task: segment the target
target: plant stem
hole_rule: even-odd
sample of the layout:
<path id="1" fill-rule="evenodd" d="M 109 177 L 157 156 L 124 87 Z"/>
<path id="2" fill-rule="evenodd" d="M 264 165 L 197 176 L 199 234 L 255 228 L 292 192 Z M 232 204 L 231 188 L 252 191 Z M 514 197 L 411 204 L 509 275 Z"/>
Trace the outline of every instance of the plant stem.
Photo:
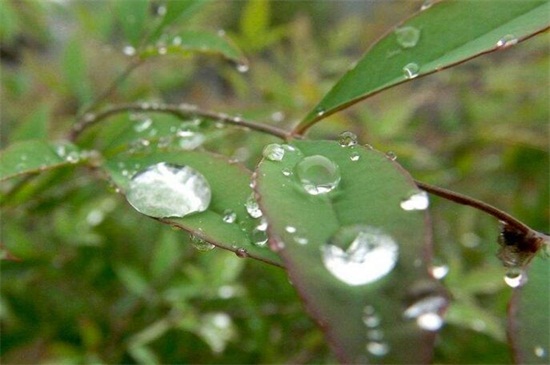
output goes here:
<path id="1" fill-rule="evenodd" d="M 510 226 L 515 228 L 525 234 L 539 234 L 539 233 L 517 219 L 505 212 L 491 205 L 468 196 L 455 192 L 439 187 L 431 185 L 415 180 L 416 185 L 421 189 L 428 192 L 459 204 L 470 206 L 484 212 L 489 214 Z"/>
<path id="2" fill-rule="evenodd" d="M 141 102 L 143 103 L 130 103 L 120 104 L 106 109 L 96 114 L 88 114 L 86 118 L 81 119 L 73 128 L 70 134 L 69 139 L 74 142 L 84 130 L 115 114 L 129 112 L 151 112 L 171 114 L 177 117 L 182 118 L 193 116 L 197 116 L 214 119 L 223 123 L 249 128 L 256 131 L 272 135 L 280 138 L 286 140 L 291 137 L 290 133 L 281 129 L 265 124 L 261 124 L 238 117 L 230 116 L 224 113 L 220 113 L 201 109 L 193 105 L 187 104 L 181 104 L 177 105 L 173 104 L 153 103 Z"/>

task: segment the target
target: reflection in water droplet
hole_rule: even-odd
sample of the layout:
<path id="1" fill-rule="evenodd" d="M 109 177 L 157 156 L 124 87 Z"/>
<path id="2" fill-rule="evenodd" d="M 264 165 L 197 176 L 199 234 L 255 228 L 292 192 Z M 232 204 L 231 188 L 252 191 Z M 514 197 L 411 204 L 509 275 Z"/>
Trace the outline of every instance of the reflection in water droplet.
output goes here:
<path id="1" fill-rule="evenodd" d="M 536 346 L 534 349 L 535 356 L 542 358 L 546 357 L 547 352 L 546 351 L 543 347 L 539 346 Z"/>
<path id="2" fill-rule="evenodd" d="M 435 265 L 431 267 L 430 271 L 431 273 L 434 278 L 439 280 L 444 278 L 448 273 L 449 271 L 449 267 L 446 265 Z"/>
<path id="3" fill-rule="evenodd" d="M 267 145 L 263 150 L 263 153 L 262 153 L 265 158 L 272 161 L 281 161 L 283 158 L 285 153 L 285 149 L 280 145 L 275 143 Z"/>
<path id="4" fill-rule="evenodd" d="M 368 352 L 375 356 L 383 356 L 389 353 L 389 346 L 387 343 L 376 341 L 372 341 L 368 343 L 366 347 Z"/>
<path id="5" fill-rule="evenodd" d="M 245 204 L 245 207 L 249 215 L 253 218 L 259 218 L 263 215 L 256 200 L 254 196 L 254 194 L 251 194 L 247 200 Z"/>
<path id="6" fill-rule="evenodd" d="M 437 331 L 443 324 L 443 319 L 440 314 L 447 305 L 447 300 L 445 297 L 438 295 L 430 295 L 432 296 L 425 297 L 415 302 L 404 311 L 403 316 L 409 319 L 416 319 L 418 326 L 423 329 L 430 331 Z"/>
<path id="7" fill-rule="evenodd" d="M 360 158 L 360 154 L 357 152 L 352 152 L 350 155 L 350 160 L 356 162 L 354 161 L 358 161 Z"/>
<path id="8" fill-rule="evenodd" d="M 223 216 L 222 218 L 225 223 L 233 223 L 235 222 L 237 217 L 236 213 L 232 210 L 231 209 L 227 209 L 223 212 Z"/>
<path id="9" fill-rule="evenodd" d="M 524 275 L 522 270 L 518 268 L 510 268 L 505 275 L 504 278 L 505 283 L 509 286 L 513 288 L 515 288 L 521 286 L 525 283 L 526 279 Z"/>
<path id="10" fill-rule="evenodd" d="M 244 248 L 238 248 L 235 252 L 236 255 L 241 258 L 247 258 L 249 256 L 248 251 Z"/>
<path id="11" fill-rule="evenodd" d="M 412 79 L 418 76 L 419 74 L 419 66 L 415 63 L 409 63 L 402 68 L 404 74 L 407 79 Z"/>
<path id="12" fill-rule="evenodd" d="M 506 48 L 514 45 L 518 43 L 518 39 L 513 35 L 512 34 L 508 34 L 499 39 L 496 45 L 500 48 Z"/>
<path id="13" fill-rule="evenodd" d="M 138 211 L 146 215 L 159 218 L 170 217 L 182 217 L 193 213 L 205 211 L 209 206 L 211 198 L 211 189 L 205 177 L 196 170 L 188 166 L 180 166 L 162 162 L 148 167 L 134 175 L 131 179 L 126 197 L 129 203 Z"/>
<path id="14" fill-rule="evenodd" d="M 296 174 L 306 192 L 312 195 L 325 194 L 335 189 L 338 185 L 341 178 L 338 165 L 324 156 L 318 155 L 306 157 L 296 165 Z"/>
<path id="15" fill-rule="evenodd" d="M 199 237 L 194 235 L 190 235 L 191 242 L 194 247 L 199 251 L 204 252 L 209 251 L 215 248 L 215 246 Z"/>
<path id="16" fill-rule="evenodd" d="M 328 244 L 322 247 L 322 257 L 325 267 L 338 279 L 349 285 L 362 285 L 374 282 L 387 275 L 394 267 L 397 261 L 398 255 L 398 246 L 391 236 L 386 234 L 380 230 L 369 226 L 355 225 L 341 228 L 329 241 Z"/>
<path id="17" fill-rule="evenodd" d="M 351 147 L 357 145 L 357 135 L 352 132 L 348 131 L 345 131 L 340 134 L 339 138 L 339 142 L 340 146 L 345 147 Z"/>
<path id="18" fill-rule="evenodd" d="M 428 208 L 429 204 L 429 199 L 428 194 L 424 191 L 416 191 L 408 198 L 402 201 L 400 205 L 402 209 L 407 211 L 420 210 L 424 210 Z"/>
<path id="19" fill-rule="evenodd" d="M 411 48 L 416 46 L 420 38 L 421 31 L 415 27 L 409 26 L 406 26 L 398 28 L 393 32 L 396 36 L 398 44 L 404 48 Z"/>

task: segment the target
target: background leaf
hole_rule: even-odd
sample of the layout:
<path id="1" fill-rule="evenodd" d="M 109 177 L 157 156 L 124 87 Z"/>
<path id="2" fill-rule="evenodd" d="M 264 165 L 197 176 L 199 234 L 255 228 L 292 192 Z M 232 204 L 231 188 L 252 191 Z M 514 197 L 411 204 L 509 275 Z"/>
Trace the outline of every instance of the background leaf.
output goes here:
<path id="1" fill-rule="evenodd" d="M 442 299 L 442 312 L 446 301 L 437 283 L 429 277 L 426 267 L 429 254 L 429 227 L 425 210 L 405 211 L 399 205 L 418 189 L 407 174 L 397 165 L 381 153 L 358 146 L 343 148 L 337 142 L 321 141 L 295 141 L 295 152 L 287 148 L 282 161 L 263 160 L 257 170 L 257 194 L 269 224 L 270 244 L 274 250 L 279 250 L 292 281 L 304 300 L 308 310 L 326 331 L 328 340 L 342 362 L 409 363 L 425 363 L 430 361 L 434 336 L 429 332 L 420 329 L 413 320 L 404 318 L 404 309 L 425 297 L 437 297 Z M 341 229 L 357 225 L 368 226 L 378 240 L 388 236 L 397 243 L 398 258 L 384 275 L 369 282 L 353 283 L 361 272 L 343 274 L 346 263 L 329 269 L 324 251 L 326 246 Z M 326 194 L 312 195 L 306 193 L 296 175 L 300 175 L 300 164 L 306 156 L 324 155 L 338 165 L 341 177 L 338 187 Z M 361 271 L 386 269 L 375 265 L 361 267 Z"/>
<path id="2" fill-rule="evenodd" d="M 115 3 L 118 14 L 125 37 L 132 46 L 137 47 L 141 40 L 146 28 L 149 9 L 150 9 L 150 4 L 149 0 L 134 0 L 132 1 L 118 1 Z"/>
<path id="3" fill-rule="evenodd" d="M 344 75 L 314 109 L 303 120 L 296 128 L 297 133 L 302 133 L 317 121 L 351 105 L 379 91 L 401 83 L 420 75 L 429 74 L 488 52 L 506 48 L 541 31 L 549 26 L 550 3 L 543 1 L 486 1 L 464 0 L 462 1 L 446 1 L 438 3 L 412 17 L 372 46 L 358 63 Z"/>

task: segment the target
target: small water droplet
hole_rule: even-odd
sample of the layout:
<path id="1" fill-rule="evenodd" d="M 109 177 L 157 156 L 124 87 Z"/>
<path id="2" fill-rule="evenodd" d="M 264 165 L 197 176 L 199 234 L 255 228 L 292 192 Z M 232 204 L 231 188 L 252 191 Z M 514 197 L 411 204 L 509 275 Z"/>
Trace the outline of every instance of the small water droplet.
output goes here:
<path id="1" fill-rule="evenodd" d="M 513 35 L 512 34 L 508 34 L 499 39 L 496 45 L 497 47 L 502 48 L 507 48 L 514 45 L 518 43 L 518 39 Z"/>
<path id="2" fill-rule="evenodd" d="M 139 133 L 142 132 L 143 132 L 149 128 L 152 124 L 152 119 L 147 117 L 146 117 L 141 120 L 134 125 L 134 130 Z"/>
<path id="3" fill-rule="evenodd" d="M 324 108 L 319 107 L 317 108 L 316 108 L 315 112 L 318 117 L 320 117 L 324 115 L 326 111 L 325 110 Z"/>
<path id="4" fill-rule="evenodd" d="M 339 142 L 340 146 L 345 147 L 351 147 L 357 145 L 357 136 L 355 133 L 348 131 L 343 131 L 339 136 Z"/>
<path id="5" fill-rule="evenodd" d="M 281 111 L 276 111 L 278 112 L 273 112 L 271 115 L 271 120 L 274 122 L 279 123 L 283 121 L 285 117 L 285 114 Z"/>
<path id="6" fill-rule="evenodd" d="M 368 352 L 375 356 L 379 356 L 380 357 L 385 355 L 388 354 L 389 350 L 389 346 L 387 343 L 376 341 L 370 341 L 367 345 L 366 347 Z"/>
<path id="7" fill-rule="evenodd" d="M 433 4 L 433 0 L 425 0 L 421 6 L 420 10 L 422 11 L 426 10 L 432 6 Z"/>
<path id="8" fill-rule="evenodd" d="M 419 74 L 420 67 L 415 63 L 409 63 L 402 68 L 404 74 L 407 79 L 411 79 L 416 78 Z"/>
<path id="9" fill-rule="evenodd" d="M 128 46 L 124 46 L 122 52 L 123 50 L 123 54 L 127 56 L 134 56 L 136 54 L 136 50 L 133 46 L 127 45 Z"/>
<path id="10" fill-rule="evenodd" d="M 295 227 L 291 226 L 286 226 L 285 229 L 286 232 L 291 233 L 291 234 L 296 233 L 297 229 Z"/>
<path id="11" fill-rule="evenodd" d="M 429 205 L 429 198 L 428 194 L 424 191 L 414 191 L 408 198 L 401 201 L 400 205 L 403 210 L 407 211 L 422 210 L 426 210 Z"/>
<path id="12" fill-rule="evenodd" d="M 237 71 L 241 73 L 245 73 L 249 71 L 249 67 L 248 63 L 242 62 L 238 63 L 237 63 L 236 67 Z"/>
<path id="13" fill-rule="evenodd" d="M 223 218 L 222 218 L 225 223 L 233 223 L 236 221 L 237 217 L 236 213 L 233 210 L 229 209 L 225 209 L 223 213 Z"/>
<path id="14" fill-rule="evenodd" d="M 360 158 L 360 154 L 357 152 L 352 152 L 350 155 L 350 160 L 356 162 L 354 161 L 358 161 Z"/>
<path id="15" fill-rule="evenodd" d="M 288 144 L 284 144 L 282 145 L 285 150 L 290 152 L 294 152 L 296 151 L 296 147 L 293 146 Z"/>
<path id="16" fill-rule="evenodd" d="M 420 30 L 414 27 L 410 26 L 406 26 L 395 29 L 394 33 L 397 39 L 399 45 L 404 48 L 411 48 L 416 46 L 420 38 L 421 32 Z"/>
<path id="17" fill-rule="evenodd" d="M 440 314 L 447 305 L 448 301 L 445 297 L 438 295 L 430 295 L 417 301 L 408 307 L 403 313 L 403 317 L 410 319 L 416 319 L 417 325 L 424 330 L 435 331 L 442 327 L 444 322 L 442 316 Z"/>
<path id="18" fill-rule="evenodd" d="M 254 194 L 251 194 L 247 200 L 245 204 L 245 207 L 249 215 L 253 218 L 259 218 L 263 215 L 256 200 L 254 196 Z"/>
<path id="19" fill-rule="evenodd" d="M 268 238 L 266 231 L 259 226 L 258 226 L 252 230 L 252 241 L 254 245 L 262 247 L 266 245 Z"/>
<path id="20" fill-rule="evenodd" d="M 352 286 L 368 284 L 376 281 L 382 278 L 392 271 L 397 261 L 399 248 L 393 238 L 383 232 L 379 229 L 373 227 L 360 225 L 354 225 L 341 228 L 329 241 L 326 245 L 322 247 L 322 256 L 324 265 L 336 278 L 347 284 Z"/>
<path id="21" fill-rule="evenodd" d="M 210 251 L 216 247 L 214 245 L 195 235 L 190 235 L 190 239 L 192 244 L 198 251 L 205 252 Z"/>
<path id="22" fill-rule="evenodd" d="M 236 255 L 241 258 L 247 258 L 249 256 L 248 251 L 244 248 L 238 248 L 235 252 Z"/>
<path id="23" fill-rule="evenodd" d="M 157 7 L 156 14 L 160 17 L 164 17 L 166 15 L 167 11 L 167 7 L 165 5 L 161 5 Z"/>
<path id="24" fill-rule="evenodd" d="M 430 270 L 431 273 L 434 278 L 440 280 L 444 278 L 448 273 L 450 268 L 446 265 L 442 264 L 440 265 L 433 265 Z"/>
<path id="25" fill-rule="evenodd" d="M 292 173 L 291 169 L 287 168 L 283 168 L 282 171 L 281 171 L 284 176 L 288 176 L 287 177 L 292 175 Z"/>
<path id="26" fill-rule="evenodd" d="M 525 276 L 523 272 L 520 268 L 509 268 L 504 277 L 504 280 L 507 285 L 513 288 L 519 287 L 520 286 L 524 284 L 525 280 Z"/>
<path id="27" fill-rule="evenodd" d="M 546 357 L 547 353 L 545 349 L 541 346 L 536 346 L 534 349 L 535 356 L 542 358 Z"/>
<path id="28" fill-rule="evenodd" d="M 366 315 L 362 318 L 363 322 L 367 327 L 372 328 L 378 327 L 380 325 L 381 321 L 380 317 L 379 317 L 375 314 L 369 314 L 371 315 Z"/>
<path id="29" fill-rule="evenodd" d="M 126 198 L 131 205 L 138 211 L 146 215 L 159 218 L 170 217 L 182 217 L 190 214 L 204 211 L 208 208 L 211 198 L 211 189 L 205 177 L 196 170 L 188 166 L 181 166 L 162 162 L 148 167 L 134 175 L 130 182 Z"/>
<path id="30" fill-rule="evenodd" d="M 285 153 L 285 149 L 280 145 L 275 143 L 268 145 L 264 148 L 262 153 L 265 158 L 271 161 L 281 161 L 283 158 Z"/>
<path id="31" fill-rule="evenodd" d="M 168 50 L 166 46 L 159 46 L 157 49 L 158 54 L 161 55 L 166 55 Z"/>
<path id="32" fill-rule="evenodd" d="M 296 174 L 303 187 L 308 194 L 314 195 L 325 194 L 335 189 L 338 185 L 341 179 L 338 165 L 326 157 L 319 155 L 315 155 L 306 157 L 296 165 Z"/>
<path id="33" fill-rule="evenodd" d="M 182 44 L 182 38 L 179 36 L 175 36 L 172 40 L 172 44 L 176 46 L 178 46 Z"/>
<path id="34" fill-rule="evenodd" d="M 301 245 L 305 245 L 308 244 L 309 240 L 307 238 L 299 236 L 294 236 L 293 238 L 295 242 Z"/>

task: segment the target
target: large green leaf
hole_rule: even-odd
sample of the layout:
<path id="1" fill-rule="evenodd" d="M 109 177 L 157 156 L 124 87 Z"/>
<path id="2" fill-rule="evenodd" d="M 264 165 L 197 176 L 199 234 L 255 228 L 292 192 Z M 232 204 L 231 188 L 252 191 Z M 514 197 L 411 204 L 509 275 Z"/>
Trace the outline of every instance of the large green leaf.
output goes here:
<path id="1" fill-rule="evenodd" d="M 550 320 L 548 316 L 550 307 L 550 263 L 548 258 L 535 257 L 528 270 L 528 281 L 521 287 L 515 289 L 509 308 L 509 316 L 508 335 L 513 351 L 515 362 L 519 364 L 548 364 L 550 359 Z"/>
<path id="2" fill-rule="evenodd" d="M 358 63 L 344 75 L 314 109 L 304 119 L 296 128 L 296 133 L 302 133 L 314 123 L 375 93 L 418 76 L 432 73 L 488 52 L 506 48 L 547 28 L 550 23 L 550 1 L 520 1 L 512 0 L 492 1 L 462 0 L 460 1 L 446 1 L 437 3 L 407 20 L 372 46 Z"/>
<path id="3" fill-rule="evenodd" d="M 360 146 L 341 147 L 338 143 L 327 141 L 296 141 L 290 146 L 282 146 L 284 155 L 278 145 L 270 149 L 256 171 L 256 189 L 259 203 L 269 224 L 270 247 L 281 255 L 292 282 L 300 293 L 308 310 L 324 329 L 335 352 L 342 362 L 403 363 L 427 363 L 431 359 L 434 333 L 420 328 L 413 319 L 415 310 L 410 308 L 414 303 L 419 304 L 415 309 L 436 311 L 418 320 L 439 319 L 447 304 L 447 298 L 435 280 L 429 276 L 427 266 L 431 255 L 429 222 L 426 210 L 427 196 L 419 192 L 409 175 L 394 162 L 383 154 Z M 416 210 L 406 211 L 400 205 L 412 196 L 420 199 Z M 328 191 L 332 185 L 338 175 L 342 178 L 332 191 Z M 345 247 L 356 237 L 355 244 Z"/>
<path id="4" fill-rule="evenodd" d="M 83 156 L 73 145 L 54 145 L 41 140 L 29 140 L 12 144 L 0 152 L 0 180 L 4 180 L 19 175 L 30 173 L 43 171 L 65 165 L 79 162 Z"/>
<path id="5" fill-rule="evenodd" d="M 251 175 L 248 170 L 237 164 L 231 164 L 224 158 L 207 152 L 193 151 L 179 151 L 175 152 L 167 151 L 150 150 L 139 153 L 126 153 L 120 154 L 107 162 L 104 167 L 114 183 L 119 187 L 122 193 L 127 193 L 132 176 L 137 172 L 160 162 L 188 166 L 198 171 L 208 180 L 212 193 L 212 199 L 207 211 L 186 216 L 182 218 L 164 218 L 159 221 L 178 227 L 219 247 L 235 252 L 241 256 L 250 257 L 276 265 L 281 266 L 280 259 L 265 246 L 253 244 L 253 230 L 260 222 L 249 215 L 245 207 L 246 203 L 252 192 L 250 187 Z M 236 213 L 236 221 L 232 223 L 227 223 L 222 219 L 228 210 Z"/>

